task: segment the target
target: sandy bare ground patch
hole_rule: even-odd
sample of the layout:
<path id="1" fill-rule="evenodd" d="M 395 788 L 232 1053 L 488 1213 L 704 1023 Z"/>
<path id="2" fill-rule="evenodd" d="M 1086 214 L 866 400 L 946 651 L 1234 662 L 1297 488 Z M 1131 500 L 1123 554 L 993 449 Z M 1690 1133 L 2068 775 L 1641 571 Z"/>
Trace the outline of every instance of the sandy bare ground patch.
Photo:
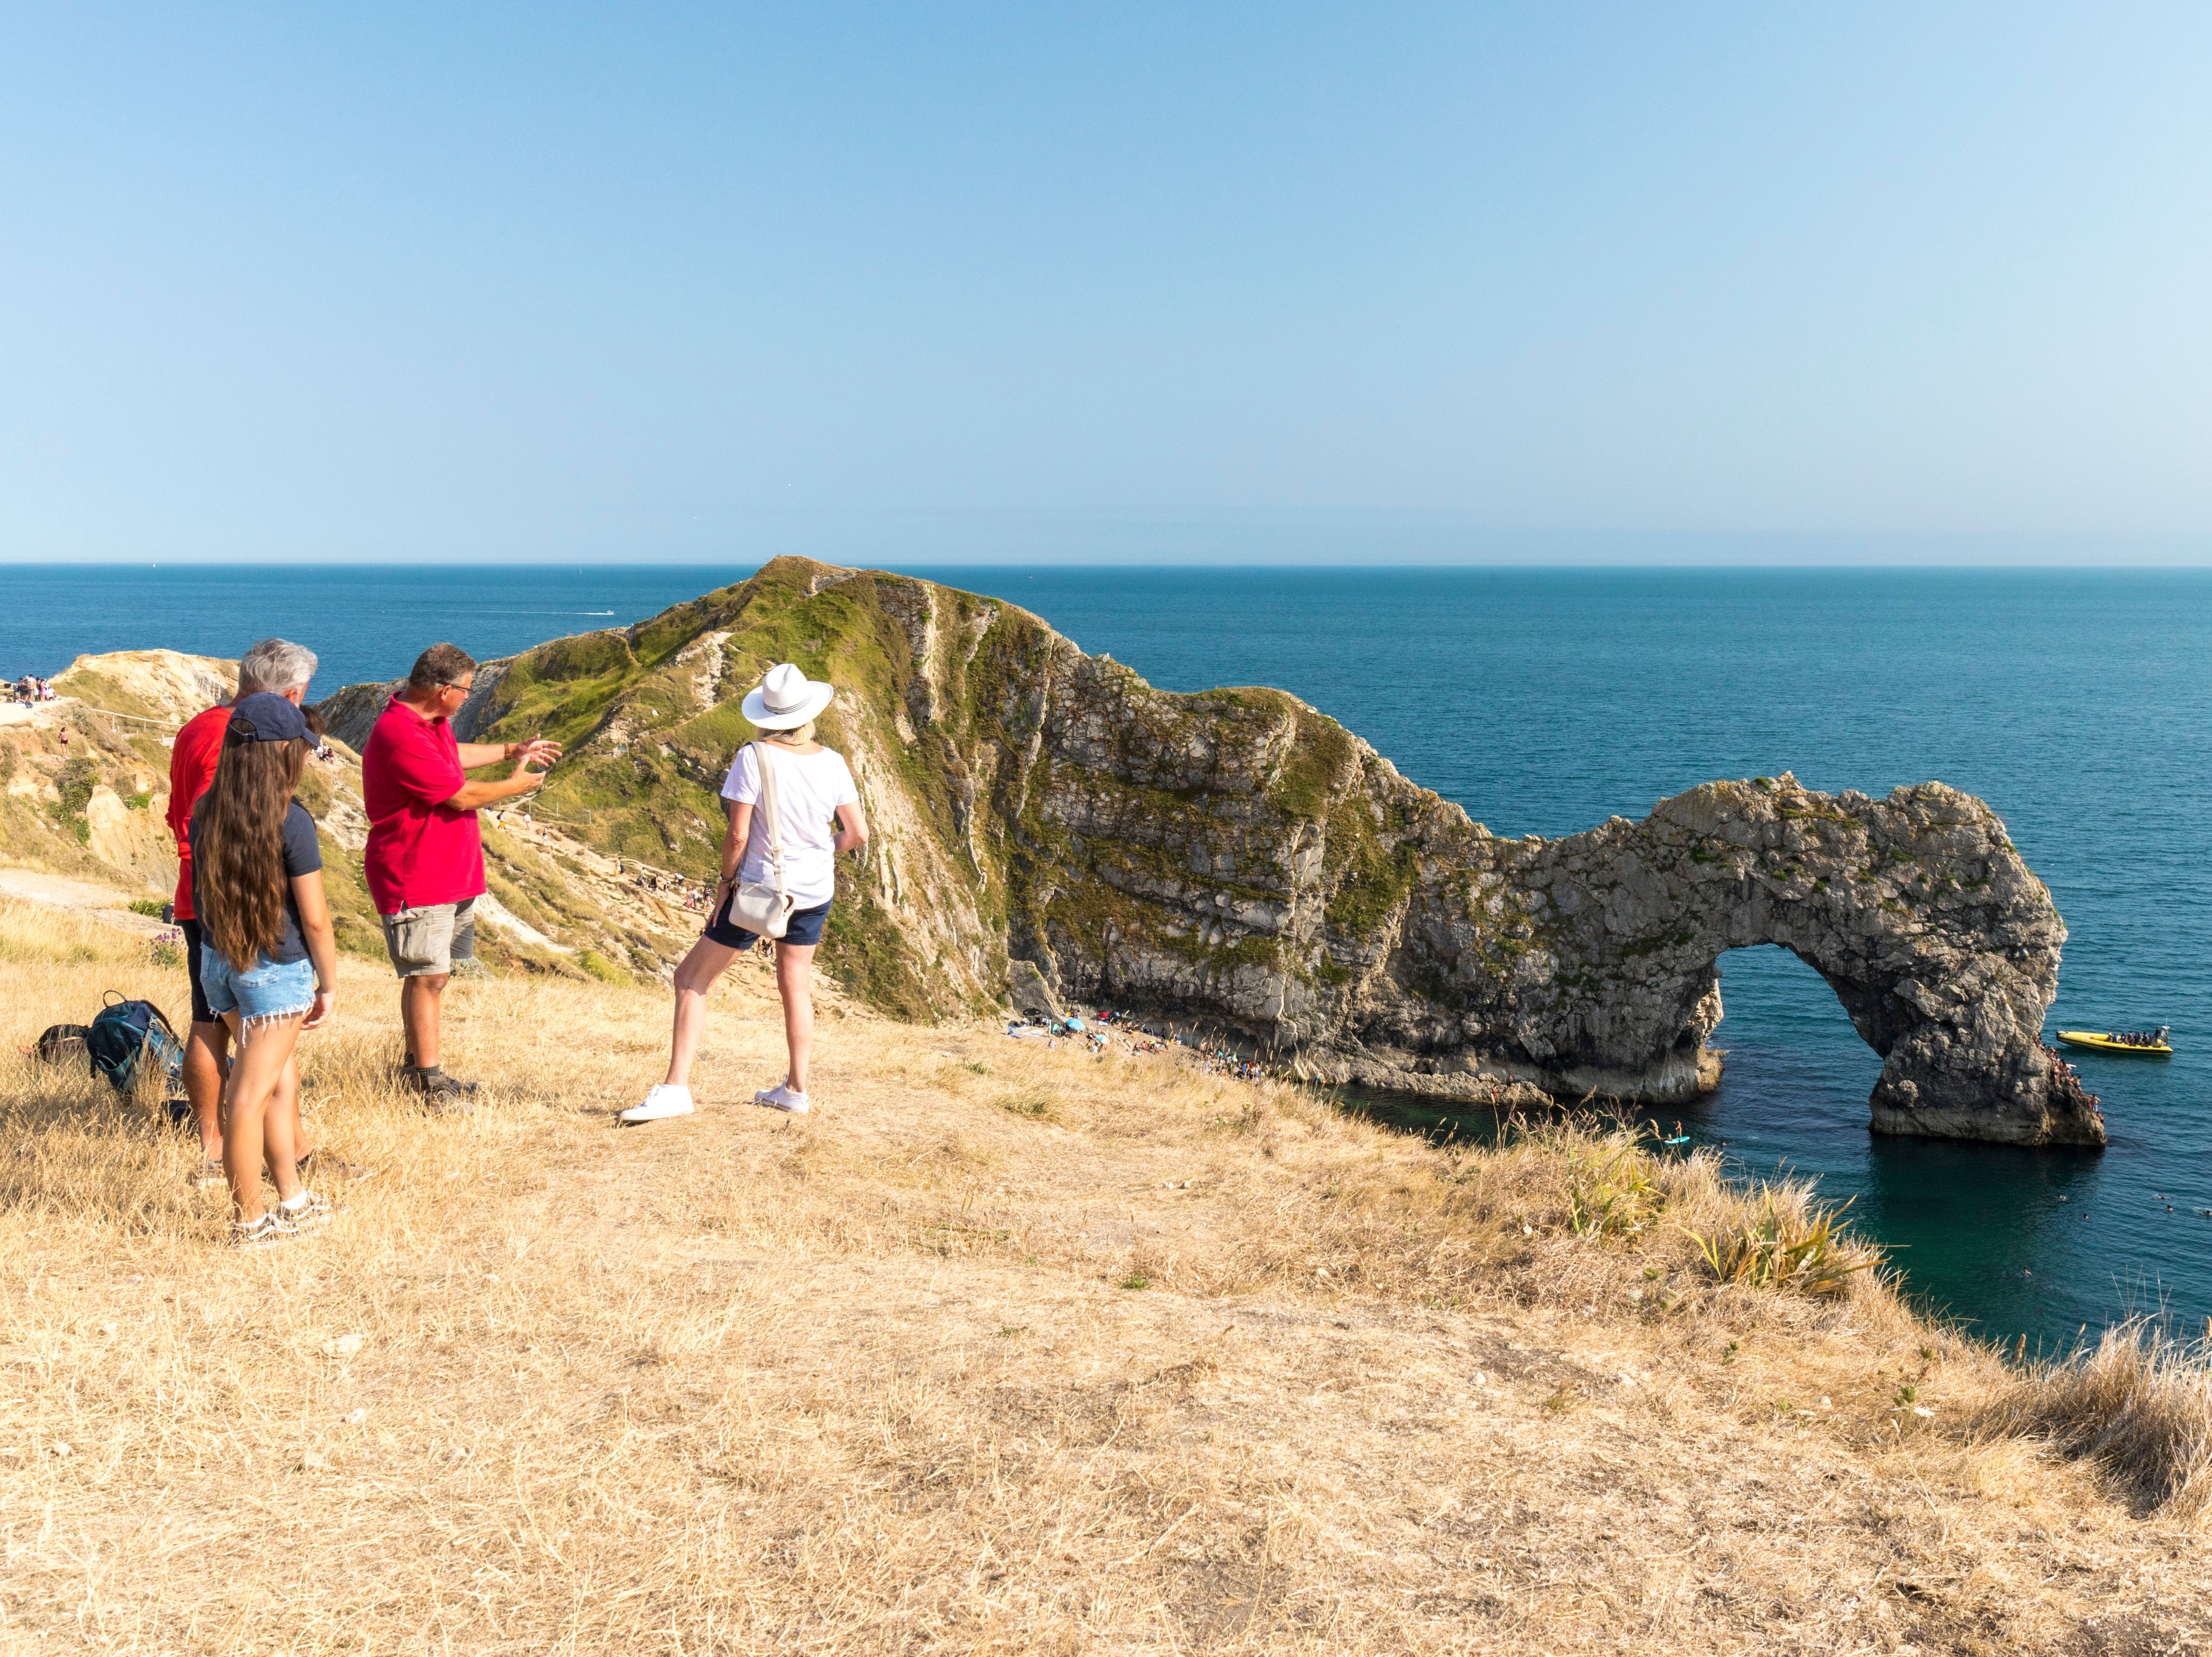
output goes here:
<path id="1" fill-rule="evenodd" d="M 223 1203 L 185 1182 L 196 1148 L 88 1079 L 10 1061 L 0 1149 L 0 1617 L 20 1649 L 137 1652 L 1631 1651 L 2130 1652 L 2203 1647 L 2203 1530 L 2017 1438 L 1978 1442 L 1967 1420 L 2012 1382 L 1987 1355 L 1915 1322 L 1863 1275 L 1839 1297 L 1712 1288 L 1680 1229 L 1716 1226 L 1729 1198 L 1693 1167 L 1674 1170 L 1666 1206 L 1607 1237 L 1574 1233 L 1558 1149 L 1456 1156 L 1349 1120 L 1299 1095 L 951 1029 L 834 1015 L 822 1027 L 815 1115 L 791 1121 L 743 1102 L 777 1073 L 781 1035 L 765 972 L 747 964 L 714 1008 L 694 1118 L 626 1132 L 611 1117 L 656 1077 L 666 1008 L 657 993 L 544 979 L 457 984 L 448 1065 L 487 1085 L 474 1120 L 426 1120 L 396 1093 L 393 986 L 371 966 L 345 962 L 337 1027 L 306 1044 L 313 1126 L 329 1157 L 374 1170 L 325 1182 L 347 1211 L 324 1235 L 264 1256 L 222 1253 Z M 53 912 L 0 904 L 0 1005 L 14 1046 L 115 987 L 180 1004 L 183 983 L 127 937 Z"/>
<path id="2" fill-rule="evenodd" d="M 101 923 L 149 938 L 170 929 L 168 922 L 128 909 L 128 902 L 146 894 L 128 892 L 106 885 L 27 869 L 0 867 L 0 895 L 38 907 L 96 917 Z"/>

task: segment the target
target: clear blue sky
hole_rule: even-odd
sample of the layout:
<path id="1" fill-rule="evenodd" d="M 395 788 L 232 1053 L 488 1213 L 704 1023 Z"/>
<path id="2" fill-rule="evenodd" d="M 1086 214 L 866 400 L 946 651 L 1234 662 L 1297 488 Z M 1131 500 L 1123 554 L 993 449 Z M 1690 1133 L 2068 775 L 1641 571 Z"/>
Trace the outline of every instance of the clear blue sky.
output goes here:
<path id="1" fill-rule="evenodd" d="M 46 6 L 0 9 L 0 559 L 750 559 L 787 549 L 879 561 L 1059 557 L 2204 561 L 2212 555 L 2212 9 L 2201 5 L 789 6 Z"/>

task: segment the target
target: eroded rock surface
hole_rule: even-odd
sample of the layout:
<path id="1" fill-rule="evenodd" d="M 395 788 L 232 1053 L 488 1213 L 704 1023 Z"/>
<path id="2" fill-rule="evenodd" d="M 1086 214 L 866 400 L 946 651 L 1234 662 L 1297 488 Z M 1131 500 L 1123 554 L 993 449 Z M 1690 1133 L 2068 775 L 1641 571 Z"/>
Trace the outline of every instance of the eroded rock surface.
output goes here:
<path id="1" fill-rule="evenodd" d="M 708 874 L 721 823 L 713 792 L 745 726 L 736 703 L 769 664 L 787 659 L 843 687 L 823 735 L 850 757 L 876 832 L 876 859 L 864 876 L 844 871 L 823 958 L 857 996 L 908 1016 L 975 1009 L 1007 992 L 1013 963 L 1031 962 L 1057 992 L 1194 1020 L 1297 1059 L 1314 1076 L 1470 1101 L 1542 1090 L 1667 1102 L 1712 1085 L 1721 953 L 1756 944 L 1788 947 L 1821 973 L 1885 1067 L 1871 1102 L 1876 1130 L 2033 1144 L 2103 1142 L 2096 1104 L 2039 1044 L 2065 927 L 1988 806 L 1935 782 L 1875 798 L 1808 792 L 1790 778 L 1705 784 L 1629 820 L 1557 841 L 1499 841 L 1316 710 L 1277 689 L 1166 694 L 1013 606 L 912 579 L 789 559 L 635 627 L 558 640 L 479 671 L 468 734 L 489 741 L 543 731 L 568 748 L 541 802 L 592 842 Z M 327 704 L 349 736 L 382 701 L 365 687 Z"/>
<path id="2" fill-rule="evenodd" d="M 1474 1101 L 1517 1080 L 1559 1095 L 1663 1102 L 1711 1087 L 1719 1067 L 1705 1042 L 1722 1016 L 1717 958 L 1729 949 L 1778 944 L 1819 970 L 1885 1068 L 1869 1102 L 1876 1131 L 2035 1144 L 2104 1142 L 2097 1104 L 2039 1043 L 2066 931 L 1989 807 L 1938 782 L 1898 789 L 1884 799 L 1806 792 L 1791 777 L 1707 784 L 1662 803 L 1641 823 L 1620 818 L 1561 841 L 1499 841 L 1328 721 L 1277 692 L 1168 697 L 1118 668 L 1068 656 L 1047 677 L 1033 744 L 1008 792 L 1027 877 L 1014 946 L 1082 993 L 1217 1014 L 1256 1039 L 1297 1049 L 1317 1077 Z"/>

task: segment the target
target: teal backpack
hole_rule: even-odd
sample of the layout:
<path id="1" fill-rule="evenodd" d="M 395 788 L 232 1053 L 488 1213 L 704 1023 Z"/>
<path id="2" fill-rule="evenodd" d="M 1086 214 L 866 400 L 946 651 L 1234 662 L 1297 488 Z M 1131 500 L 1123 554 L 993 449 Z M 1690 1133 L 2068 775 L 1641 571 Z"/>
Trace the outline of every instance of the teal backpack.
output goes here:
<path id="1" fill-rule="evenodd" d="M 105 1077 L 118 1092 L 130 1093 L 149 1068 L 172 1083 L 180 1076 L 185 1045 L 160 1010 L 149 1002 L 126 998 L 110 989 L 85 1038 L 92 1071 Z"/>

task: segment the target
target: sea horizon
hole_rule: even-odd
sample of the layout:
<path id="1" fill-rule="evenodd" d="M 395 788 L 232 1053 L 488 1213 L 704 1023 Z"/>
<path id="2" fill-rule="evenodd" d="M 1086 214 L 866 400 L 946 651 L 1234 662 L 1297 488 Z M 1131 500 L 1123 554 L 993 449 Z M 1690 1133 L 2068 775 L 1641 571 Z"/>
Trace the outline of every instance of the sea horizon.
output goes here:
<path id="1" fill-rule="evenodd" d="M 1004 569 L 1112 568 L 1338 572 L 1682 573 L 2057 574 L 2104 574 L 2212 573 L 2212 549 L 2173 560 L 1932 560 L 1920 557 L 1887 559 L 1508 559 L 1389 557 L 1302 558 L 1069 555 L 957 559 L 934 555 L 920 558 L 842 557 L 796 549 L 738 558 L 708 555 L 648 558 L 553 558 L 539 555 L 444 557 L 434 555 L 300 559 L 279 554 L 166 558 L 0 558 L 0 571 L 289 568 L 303 571 L 342 569 L 568 568 L 592 570 L 744 569 L 749 575 L 779 556 L 800 556 L 835 567 L 907 573 L 926 568 Z"/>

